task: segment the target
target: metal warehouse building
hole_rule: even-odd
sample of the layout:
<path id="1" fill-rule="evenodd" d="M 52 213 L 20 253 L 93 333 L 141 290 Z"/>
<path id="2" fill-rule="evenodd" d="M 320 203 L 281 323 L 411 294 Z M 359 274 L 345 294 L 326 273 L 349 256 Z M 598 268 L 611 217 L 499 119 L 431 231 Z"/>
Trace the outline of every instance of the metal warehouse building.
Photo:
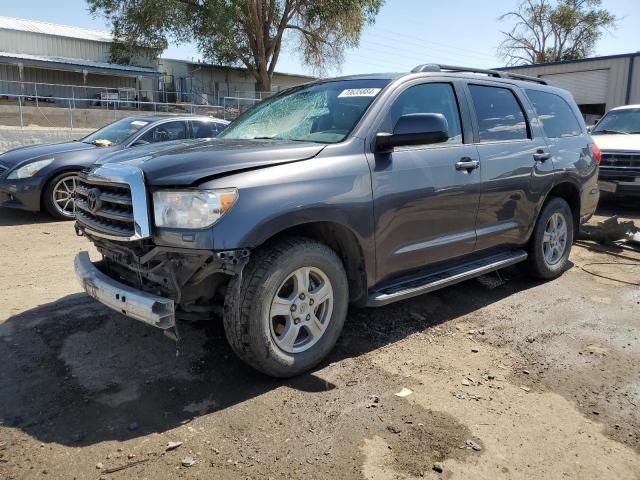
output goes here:
<path id="1" fill-rule="evenodd" d="M 110 62 L 110 55 L 113 38 L 109 33 L 43 22 L 0 16 L 0 98 L 11 99 L 13 94 L 38 98 L 42 101 L 49 99 L 52 104 L 65 102 L 62 98 L 104 99 L 104 95 L 117 95 L 117 99 L 136 98 L 141 101 L 214 103 L 225 96 L 260 98 L 265 94 L 256 91 L 255 80 L 245 69 L 225 67 L 201 63 L 157 58 L 141 47 L 128 66 Z M 277 90 L 309 81 L 313 77 L 273 73 L 272 90 Z"/>
<path id="2" fill-rule="evenodd" d="M 224 97 L 256 98 L 261 99 L 270 92 L 258 92 L 254 77 L 244 68 L 218 66 L 206 63 L 160 58 L 158 62 L 158 68 L 162 73 L 161 81 L 165 83 L 163 87 L 176 92 L 175 101 L 192 101 L 198 104 L 206 102 L 213 104 L 221 104 Z M 312 81 L 315 77 L 274 72 L 272 80 L 271 91 L 276 92 L 289 87 Z"/>
<path id="3" fill-rule="evenodd" d="M 155 59 L 145 56 L 143 50 L 135 61 L 135 65 L 120 65 L 109 62 L 112 38 L 109 34 L 80 28 L 57 25 L 44 22 L 18 19 L 7 17 L 0 17 L 0 94 L 22 94 L 46 97 L 58 97 L 96 95 L 90 88 L 84 91 L 71 92 L 69 86 L 122 88 L 153 91 L 160 73 L 155 67 Z"/>
<path id="4" fill-rule="evenodd" d="M 557 86 L 566 89 L 572 93 L 588 124 L 592 123 L 610 109 L 622 105 L 640 103 L 640 52 L 635 53 L 596 57 L 572 61 L 564 61 L 522 66 L 498 68 L 497 70 L 505 70 L 542 78 Z"/>

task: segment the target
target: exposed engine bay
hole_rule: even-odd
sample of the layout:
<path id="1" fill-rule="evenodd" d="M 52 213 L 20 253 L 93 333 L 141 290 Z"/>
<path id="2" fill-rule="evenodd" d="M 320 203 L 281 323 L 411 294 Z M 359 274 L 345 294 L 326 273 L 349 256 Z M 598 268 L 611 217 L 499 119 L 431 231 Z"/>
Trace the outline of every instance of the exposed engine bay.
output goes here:
<path id="1" fill-rule="evenodd" d="M 102 272 L 127 285 L 145 292 L 173 299 L 177 306 L 176 317 L 183 320 L 206 320 L 222 312 L 225 296 L 230 281 L 235 275 L 240 275 L 249 257 L 248 249 L 215 252 L 211 251 L 158 246 L 147 240 L 124 243 L 105 239 L 85 233 L 103 256 L 103 260 L 95 264 Z"/>

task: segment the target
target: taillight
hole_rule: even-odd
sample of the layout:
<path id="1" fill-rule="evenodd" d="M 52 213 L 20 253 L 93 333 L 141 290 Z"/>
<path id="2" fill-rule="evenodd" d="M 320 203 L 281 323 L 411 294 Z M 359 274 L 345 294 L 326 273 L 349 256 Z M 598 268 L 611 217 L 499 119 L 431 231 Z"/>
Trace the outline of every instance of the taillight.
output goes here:
<path id="1" fill-rule="evenodd" d="M 597 164 L 600 164 L 602 157 L 602 153 L 600 148 L 595 144 L 591 144 L 591 150 Z"/>

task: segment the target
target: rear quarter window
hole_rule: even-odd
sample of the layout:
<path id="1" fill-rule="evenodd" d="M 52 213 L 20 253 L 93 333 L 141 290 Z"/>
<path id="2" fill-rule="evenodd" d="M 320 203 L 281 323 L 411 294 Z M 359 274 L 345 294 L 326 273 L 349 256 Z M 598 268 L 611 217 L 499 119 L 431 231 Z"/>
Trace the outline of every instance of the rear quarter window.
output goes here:
<path id="1" fill-rule="evenodd" d="M 526 93 L 536 111 L 537 115 L 541 122 L 546 135 L 550 138 L 560 138 L 580 135 L 582 132 L 580 125 L 573 112 L 569 104 L 560 96 L 552 93 L 527 89 Z"/>

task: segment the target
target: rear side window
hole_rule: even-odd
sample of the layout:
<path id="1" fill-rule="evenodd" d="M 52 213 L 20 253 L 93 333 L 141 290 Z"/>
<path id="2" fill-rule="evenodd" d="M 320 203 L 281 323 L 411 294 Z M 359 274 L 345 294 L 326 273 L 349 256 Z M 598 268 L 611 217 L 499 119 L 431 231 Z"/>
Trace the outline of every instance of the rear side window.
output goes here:
<path id="1" fill-rule="evenodd" d="M 531 101 L 542 124 L 546 135 L 550 138 L 558 138 L 581 135 L 581 130 L 580 125 L 567 102 L 561 97 L 555 94 L 551 93 L 534 90 L 526 90 L 527 95 Z"/>
<path id="2" fill-rule="evenodd" d="M 480 142 L 487 142 L 520 140 L 529 138 L 526 118 L 522 109 L 513 92 L 506 88 L 475 85 L 469 85 L 470 91 L 478 122 Z"/>
<path id="3" fill-rule="evenodd" d="M 194 138 L 199 139 L 216 137 L 223 129 L 224 125 L 211 121 L 193 121 L 192 126 L 194 133 Z"/>
<path id="4" fill-rule="evenodd" d="M 462 131 L 459 110 L 455 94 L 452 85 L 445 83 L 428 83 L 413 86 L 401 93 L 392 106 L 383 128 L 388 131 L 392 131 L 398 120 L 403 115 L 419 113 L 440 113 L 446 118 L 449 132 L 448 144 L 462 144 Z"/>

